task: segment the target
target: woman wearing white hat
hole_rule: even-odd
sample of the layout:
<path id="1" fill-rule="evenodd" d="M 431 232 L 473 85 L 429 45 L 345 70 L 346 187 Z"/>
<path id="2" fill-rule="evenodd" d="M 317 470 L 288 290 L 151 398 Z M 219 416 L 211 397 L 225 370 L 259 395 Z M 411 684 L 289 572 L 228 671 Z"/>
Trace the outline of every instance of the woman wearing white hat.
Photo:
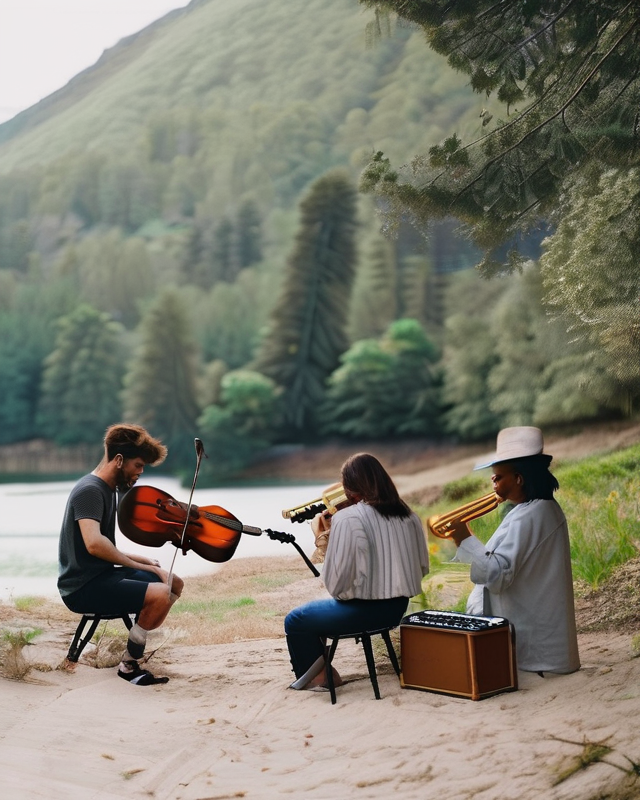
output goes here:
<path id="1" fill-rule="evenodd" d="M 553 457 L 543 453 L 543 438 L 540 429 L 532 427 L 515 427 L 501 430 L 497 438 L 497 451 L 489 462 L 476 468 L 493 467 L 492 480 L 494 491 L 513 506 L 485 546 L 474 536 L 465 523 L 458 523 L 451 537 L 459 547 L 456 560 L 471 564 L 470 577 L 475 586 L 468 600 L 467 613 L 503 616 L 515 626 L 518 668 L 526 671 L 564 673 L 574 672 L 580 668 L 576 630 L 568 529 L 565 515 L 552 495 L 560 486 L 548 468 Z"/>

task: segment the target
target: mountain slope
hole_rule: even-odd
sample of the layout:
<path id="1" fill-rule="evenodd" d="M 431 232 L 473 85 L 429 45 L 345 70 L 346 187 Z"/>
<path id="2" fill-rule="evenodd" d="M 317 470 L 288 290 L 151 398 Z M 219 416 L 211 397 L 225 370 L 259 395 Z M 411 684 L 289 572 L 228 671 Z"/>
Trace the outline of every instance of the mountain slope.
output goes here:
<path id="1" fill-rule="evenodd" d="M 448 125 L 476 103 L 464 79 L 454 73 L 424 45 L 420 34 L 404 29 L 397 30 L 392 38 L 369 50 L 365 46 L 365 26 L 372 16 L 354 0 L 310 0 L 302 6 L 281 0 L 194 0 L 187 8 L 177 10 L 106 52 L 96 65 L 77 76 L 68 85 L 0 127 L 0 172 L 49 162 L 69 152 L 76 154 L 88 150 L 125 150 L 140 137 L 154 114 L 187 109 L 222 114 L 226 125 L 238 114 L 243 128 L 262 126 L 260 107 L 278 111 L 301 102 L 310 103 L 330 127 L 346 122 L 351 129 L 342 133 L 352 140 L 357 129 L 360 146 L 398 150 L 392 140 L 406 143 L 428 131 L 430 139 L 446 131 L 438 129 L 440 119 Z M 399 81 L 404 84 L 406 98 L 388 101 Z M 363 110 L 367 118 L 346 119 L 353 108 Z M 209 127 L 215 126 L 216 119 L 209 119 Z"/>

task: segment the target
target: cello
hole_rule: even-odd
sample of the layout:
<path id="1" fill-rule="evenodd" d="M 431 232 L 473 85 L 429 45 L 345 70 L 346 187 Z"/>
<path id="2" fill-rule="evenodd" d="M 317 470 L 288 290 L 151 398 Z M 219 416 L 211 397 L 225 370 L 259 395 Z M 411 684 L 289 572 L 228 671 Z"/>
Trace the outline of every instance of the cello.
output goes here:
<path id="1" fill-rule="evenodd" d="M 254 536 L 265 534 L 273 540 L 293 544 L 315 576 L 320 576 L 318 571 L 297 543 L 294 536 L 283 532 L 246 525 L 224 508 L 215 505 L 199 507 L 193 504 L 192 500 L 201 459 L 205 454 L 201 439 L 194 439 L 198 459 L 189 503 L 181 503 L 163 490 L 148 485 L 134 486 L 122 497 L 117 510 L 118 524 L 122 533 L 133 542 L 144 546 L 159 547 L 169 542 L 185 554 L 191 550 L 206 560 L 216 563 L 227 562 L 234 555 L 243 533 Z"/>
<path id="2" fill-rule="evenodd" d="M 199 507 L 192 504 L 187 516 L 187 504 L 178 501 L 165 491 L 151 486 L 135 486 L 124 495 L 118 507 L 118 524 L 123 534 L 132 541 L 143 546 L 160 547 L 168 541 L 184 552 L 192 550 L 204 559 L 218 563 L 227 561 L 234 555 L 242 533 L 258 536 L 264 532 L 259 528 L 244 525 L 230 512 L 218 506 Z M 186 532 L 183 537 L 186 522 Z"/>

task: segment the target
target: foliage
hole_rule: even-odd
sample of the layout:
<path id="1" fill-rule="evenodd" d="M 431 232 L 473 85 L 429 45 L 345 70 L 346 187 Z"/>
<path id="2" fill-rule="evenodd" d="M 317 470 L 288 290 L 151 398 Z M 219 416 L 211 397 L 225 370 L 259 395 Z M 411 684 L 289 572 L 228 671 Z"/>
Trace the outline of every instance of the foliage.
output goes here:
<path id="1" fill-rule="evenodd" d="M 467 144 L 452 129 L 445 140 L 414 160 L 409 180 L 401 180 L 383 153 L 377 153 L 366 173 L 365 188 L 376 191 L 425 219 L 450 214 L 473 225 L 475 239 L 487 252 L 504 241 L 517 229 L 526 229 L 561 203 L 564 180 L 589 160 L 625 167 L 637 160 L 637 111 L 640 94 L 640 52 L 637 46 L 640 23 L 635 5 L 619 0 L 603 4 L 597 0 L 564 3 L 558 0 L 458 3 L 432 0 L 416 3 L 403 0 L 361 0 L 364 4 L 394 11 L 402 18 L 421 25 L 431 48 L 447 57 L 450 66 L 468 75 L 474 92 L 495 96 L 508 110 L 518 106 L 511 118 L 495 120 L 486 109 L 481 112 L 483 133 Z M 485 266 L 491 269 L 491 256 L 486 257 Z"/>
<path id="2" fill-rule="evenodd" d="M 597 418 L 620 409 L 620 382 L 612 381 L 606 372 L 606 357 L 585 339 L 573 338 L 567 334 L 562 319 L 550 316 L 544 305 L 540 269 L 531 263 L 521 274 L 512 276 L 499 283 L 482 281 L 475 273 L 460 274 L 452 284 L 447 303 L 452 313 L 446 320 L 447 333 L 444 366 L 444 400 L 449 406 L 445 413 L 445 423 L 449 431 L 469 440 L 481 439 L 494 434 L 503 426 L 528 424 L 544 426 Z"/>
<path id="3" fill-rule="evenodd" d="M 272 314 L 270 326 L 258 352 L 255 365 L 257 370 L 272 378 L 283 390 L 284 427 L 299 437 L 308 437 L 315 432 L 317 424 L 317 410 L 324 397 L 326 380 L 338 363 L 339 357 L 347 347 L 346 328 L 350 294 L 355 272 L 356 195 L 350 180 L 343 172 L 333 171 L 317 180 L 310 188 L 300 207 L 301 220 L 293 251 L 288 259 L 285 281 L 280 298 Z"/>
<path id="4" fill-rule="evenodd" d="M 363 339 L 374 338 L 382 335 L 392 321 L 397 318 L 398 303 L 397 292 L 397 279 L 398 273 L 396 253 L 393 240 L 377 236 L 369 245 L 358 270 L 355 281 L 349 317 L 349 338 L 353 342 Z"/>
<path id="5" fill-rule="evenodd" d="M 16 630 L 1 629 L 0 634 L 0 641 L 4 645 L 3 650 L 0 654 L 0 671 L 4 677 L 15 680 L 24 680 L 30 671 L 32 666 L 24 657 L 23 648 L 32 643 L 33 639 L 42 633 L 41 629 Z"/>
<path id="6" fill-rule="evenodd" d="M 222 378 L 220 386 L 220 403 L 206 406 L 197 423 L 209 445 L 211 458 L 203 464 L 203 480 L 217 480 L 233 476 L 253 460 L 272 442 L 279 422 L 279 392 L 274 382 L 260 373 L 244 370 L 227 372 Z"/>
<path id="7" fill-rule="evenodd" d="M 419 323 L 414 320 L 406 319 L 393 322 L 381 340 L 362 340 L 354 344 L 343 356 L 341 366 L 331 375 L 326 400 L 322 409 L 325 432 L 351 438 L 366 437 L 382 439 L 392 436 L 435 435 L 439 434 L 439 388 L 434 366 L 438 354 Z"/>
<path id="8" fill-rule="evenodd" d="M 504 110 L 495 87 L 490 97 L 474 95 L 467 73 L 454 71 L 440 54 L 425 46 L 422 27 L 390 24 L 390 17 L 363 15 L 357 0 L 308 0 L 304 14 L 292 14 L 283 0 L 264 0 L 245 15 L 233 0 L 194 3 L 107 51 L 99 62 L 52 96 L 0 126 L 0 443 L 21 442 L 44 434 L 38 424 L 44 361 L 56 347 L 56 320 L 85 303 L 126 327 L 128 343 L 147 339 L 148 314 L 169 286 L 189 305 L 183 332 L 190 349 L 190 396 L 169 397 L 169 389 L 135 402 L 136 414 L 163 417 L 162 427 L 189 442 L 200 409 L 214 403 L 222 372 L 254 365 L 269 319 L 287 279 L 300 200 L 316 180 L 338 165 L 352 182 L 372 153 L 382 150 L 379 189 L 428 195 L 429 188 L 387 182 L 399 164 L 449 138 L 432 156 L 444 163 L 434 187 L 464 181 L 469 174 L 452 168 L 468 151 L 471 165 L 482 169 L 485 145 L 511 135 L 557 95 L 557 84 L 518 121 L 493 126 Z M 515 165 L 489 172 L 458 216 L 475 225 L 481 244 L 520 224 L 517 153 L 558 145 L 532 180 L 573 161 L 562 149 L 573 135 L 593 163 L 599 155 L 607 168 L 581 166 L 567 181 L 559 171 L 559 214 L 550 215 L 552 194 L 529 214 L 548 213 L 558 232 L 545 243 L 544 278 L 554 317 L 536 304 L 521 317 L 493 303 L 500 289 L 473 289 L 477 296 L 444 311 L 442 299 L 452 271 L 472 266 L 481 256 L 449 213 L 416 231 L 406 215 L 395 221 L 395 239 L 374 234 L 376 197 L 361 199 L 353 240 L 364 255 L 351 292 L 351 274 L 332 294 L 349 301 L 346 336 L 330 346 L 340 352 L 361 339 L 380 338 L 396 318 L 416 318 L 444 353 L 432 376 L 445 375 L 445 415 L 436 429 L 469 439 L 490 435 L 524 398 L 523 410 L 544 425 L 630 409 L 637 395 L 636 310 L 631 299 L 635 272 L 637 192 L 625 174 L 625 134 L 621 135 L 618 162 L 613 124 L 590 139 L 580 126 L 559 134 L 546 138 L 538 130 L 508 155 Z M 613 3 L 600 10 L 589 0 L 583 19 L 575 15 L 575 3 L 528 47 L 541 58 L 540 40 L 550 44 L 536 70 L 528 64 L 522 90 L 548 70 L 578 62 L 584 42 L 611 35 L 613 28 L 592 26 L 620 7 Z M 289 417 L 300 410 L 314 415 L 325 392 L 324 378 L 338 365 L 337 360 L 314 373 L 306 408 L 288 389 Z M 614 56 L 634 58 L 625 41 L 604 66 L 593 109 L 599 115 L 605 95 L 614 87 Z M 488 318 L 494 311 L 504 324 L 515 324 L 526 340 L 501 353 L 498 325 Z M 584 23 L 578 49 L 558 55 L 551 32 L 565 44 L 578 22 Z M 147 366 L 138 358 L 128 365 L 127 399 L 139 382 L 130 371 L 141 367 L 140 383 L 148 381 Z M 476 210 L 498 186 L 487 226 L 475 224 Z M 470 28 L 470 39 L 482 43 L 491 14 L 480 4 L 481 23 Z M 516 47 L 492 72 L 507 86 Z M 636 90 L 633 75 L 610 107 L 618 111 Z M 582 123 L 580 97 L 561 121 L 567 126 Z M 504 22 L 511 36 L 516 30 L 516 4 L 509 2 Z M 316 320 L 313 345 L 327 354 L 328 342 Z M 427 157 L 415 160 L 417 181 L 430 174 Z M 437 3 L 403 4 L 404 11 L 418 14 Z M 529 361 L 542 352 L 530 375 L 519 364 L 520 353 Z M 528 3 L 534 28 L 543 2 Z M 451 15 L 476 9 L 468 4 L 452 4 Z M 57 439 L 72 441 L 75 433 L 58 428 Z M 515 215 L 493 224 L 506 205 Z M 515 373 L 519 380 L 518 395 L 509 392 Z M 303 436 L 315 436 L 311 419 Z M 289 426 L 281 435 L 301 436 Z M 550 230 L 541 225 L 535 241 Z M 574 249 L 580 258 L 563 258 Z"/>
<path id="9" fill-rule="evenodd" d="M 274 271 L 268 264 L 263 268 L 245 268 L 233 283 L 221 282 L 214 285 L 209 292 L 191 291 L 191 286 L 185 293 L 189 299 L 193 331 L 204 361 L 222 360 L 232 369 L 242 368 L 251 361 L 262 331 L 266 324 L 271 307 L 268 298 L 275 284 Z"/>
<path id="10" fill-rule="evenodd" d="M 43 434 L 59 444 L 93 443 L 100 442 L 106 427 L 121 416 L 120 393 L 124 371 L 124 328 L 104 314 L 86 305 L 79 305 L 74 311 L 58 320 L 55 347 L 44 361 L 38 421 Z"/>
<path id="11" fill-rule="evenodd" d="M 576 177 L 569 187 L 569 210 L 562 219 L 553 237 L 549 239 L 541 265 L 549 302 L 563 311 L 576 335 L 592 340 L 594 347 L 603 351 L 606 372 L 634 398 L 640 395 L 640 267 L 638 254 L 640 242 L 640 206 L 639 169 L 602 171 L 594 167 Z"/>
<path id="12" fill-rule="evenodd" d="M 466 440 L 484 439 L 500 428 L 499 416 L 491 408 L 491 393 L 488 382 L 488 376 L 499 359 L 491 332 L 491 316 L 498 296 L 505 291 L 507 284 L 481 281 L 475 273 L 469 272 L 459 274 L 451 281 L 445 302 L 445 340 L 443 402 L 445 409 L 444 422 L 446 429 Z"/>
<path id="13" fill-rule="evenodd" d="M 24 441 L 38 434 L 36 418 L 42 371 L 43 358 L 50 352 L 55 336 L 54 319 L 68 311 L 75 299 L 63 282 L 52 291 L 45 293 L 40 290 L 39 282 L 34 279 L 33 283 L 21 284 L 16 287 L 7 309 L 0 310 L 0 444 Z"/>
<path id="14" fill-rule="evenodd" d="M 161 293 L 147 310 L 140 327 L 140 343 L 129 365 L 124 380 L 124 405 L 126 418 L 149 427 L 153 434 L 162 439 L 169 449 L 167 463 L 175 465 L 190 463 L 192 452 L 191 444 L 197 433 L 196 422 L 199 412 L 197 403 L 195 347 L 189 327 L 187 308 L 177 290 L 169 287 Z"/>

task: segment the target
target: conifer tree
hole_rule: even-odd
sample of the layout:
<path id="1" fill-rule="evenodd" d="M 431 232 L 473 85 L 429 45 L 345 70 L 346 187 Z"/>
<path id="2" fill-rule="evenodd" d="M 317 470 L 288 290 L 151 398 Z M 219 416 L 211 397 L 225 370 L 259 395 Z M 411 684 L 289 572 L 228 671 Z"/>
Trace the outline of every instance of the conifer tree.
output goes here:
<path id="1" fill-rule="evenodd" d="M 188 312 L 177 290 L 169 287 L 161 293 L 147 311 L 140 325 L 140 345 L 129 366 L 125 379 L 124 403 L 126 418 L 147 426 L 166 443 L 169 449 L 168 463 L 175 464 L 189 463 L 193 452 L 193 439 L 197 435 L 196 422 L 199 412 L 196 385 L 196 351 L 189 324 Z"/>
<path id="2" fill-rule="evenodd" d="M 302 438 L 313 435 L 317 424 L 317 409 L 324 396 L 326 379 L 338 365 L 338 359 L 347 347 L 346 323 L 356 263 L 355 235 L 357 222 L 356 193 L 348 177 L 341 171 L 332 171 L 314 182 L 300 207 L 301 221 L 293 249 L 288 260 L 282 292 L 271 318 L 271 323 L 258 353 L 255 368 L 273 379 L 283 390 L 285 428 Z"/>
<path id="3" fill-rule="evenodd" d="M 59 319 L 55 347 L 44 362 L 38 422 L 44 435 L 61 444 L 96 443 L 100 441 L 106 427 L 121 416 L 120 394 L 124 369 L 123 362 L 124 328 L 107 315 L 87 305 L 79 305 L 73 312 Z"/>
<path id="4" fill-rule="evenodd" d="M 469 75 L 471 87 L 479 94 L 495 96 L 505 109 L 505 119 L 496 119 L 484 109 L 479 116 L 480 133 L 474 141 L 465 142 L 454 132 L 442 143 L 434 142 L 428 153 L 415 158 L 411 170 L 400 176 L 383 153 L 377 153 L 365 174 L 364 186 L 424 220 L 451 215 L 471 224 L 476 242 L 487 252 L 483 266 L 489 273 L 503 266 L 492 258 L 491 250 L 508 239 L 514 231 L 530 227 L 561 204 L 564 180 L 590 160 L 625 169 L 639 160 L 640 52 L 640 21 L 637 4 L 626 0 L 507 0 L 497 3 L 492 0 L 452 3 L 447 0 L 361 0 L 364 4 L 391 11 L 423 28 L 430 47 L 447 57 L 452 67 Z M 518 264 L 517 254 L 511 253 L 511 266 Z"/>
<path id="5" fill-rule="evenodd" d="M 398 274 L 394 241 L 377 236 L 369 246 L 366 257 L 359 269 L 355 281 L 350 314 L 349 331 L 351 341 L 381 336 L 397 315 L 398 305 L 398 295 L 397 284 Z"/>
<path id="6" fill-rule="evenodd" d="M 238 261 L 239 267 L 243 269 L 262 260 L 262 243 L 261 216 L 256 202 L 249 198 L 241 203 L 237 213 L 236 230 Z"/>

